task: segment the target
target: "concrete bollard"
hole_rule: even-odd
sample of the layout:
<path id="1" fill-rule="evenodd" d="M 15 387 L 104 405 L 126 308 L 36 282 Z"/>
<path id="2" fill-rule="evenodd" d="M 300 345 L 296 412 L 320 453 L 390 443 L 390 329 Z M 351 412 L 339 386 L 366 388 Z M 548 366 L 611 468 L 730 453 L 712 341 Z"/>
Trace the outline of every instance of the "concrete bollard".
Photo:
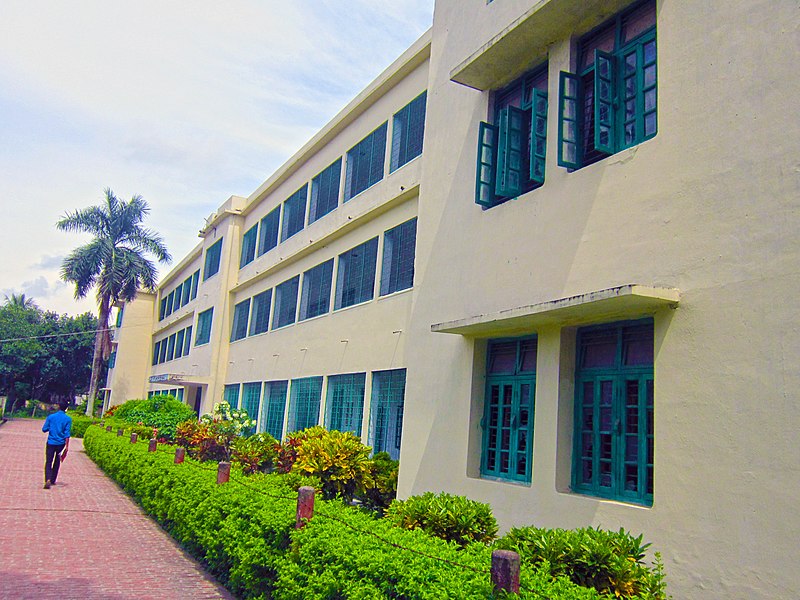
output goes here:
<path id="1" fill-rule="evenodd" d="M 175 453 L 174 464 L 180 464 L 184 462 L 186 449 L 183 447 L 177 447 Z"/>
<path id="2" fill-rule="evenodd" d="M 223 461 L 218 464 L 217 484 L 223 484 L 229 481 L 231 465 L 230 462 Z"/>
<path id="3" fill-rule="evenodd" d="M 149 440 L 148 452 L 156 452 L 157 448 L 157 439 L 153 438 Z"/>
<path id="4" fill-rule="evenodd" d="M 112 430 L 112 426 L 108 425 L 109 426 L 105 426 L 107 427 L 105 428 L 107 432 L 111 432 Z"/>
<path id="5" fill-rule="evenodd" d="M 137 439 L 138 437 L 136 432 L 132 432 L 130 438 L 130 442 L 131 444 L 135 444 L 137 441 Z"/>
<path id="6" fill-rule="evenodd" d="M 519 582 L 520 574 L 520 557 L 516 552 L 504 550 L 495 550 L 492 554 L 491 576 L 494 589 L 498 592 L 503 591 L 513 593 L 519 593 L 520 586 Z"/>
<path id="7" fill-rule="evenodd" d="M 313 516 L 314 510 L 315 488 L 308 486 L 303 486 L 298 489 L 298 493 L 296 517 L 296 523 L 295 528 L 300 530 Z"/>
<path id="8" fill-rule="evenodd" d="M 117 436 L 119 437 L 123 436 L 124 432 L 125 431 L 121 428 L 119 428 L 117 432 Z"/>

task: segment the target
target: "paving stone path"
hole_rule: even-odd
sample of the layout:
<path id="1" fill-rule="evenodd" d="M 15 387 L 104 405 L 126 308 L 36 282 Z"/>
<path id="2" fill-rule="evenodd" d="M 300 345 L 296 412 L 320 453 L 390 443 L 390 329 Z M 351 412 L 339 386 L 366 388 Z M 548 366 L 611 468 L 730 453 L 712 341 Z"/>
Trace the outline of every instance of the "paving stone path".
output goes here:
<path id="1" fill-rule="evenodd" d="M 87 457 L 80 439 L 71 440 L 70 452 L 59 473 L 58 483 L 49 490 L 43 489 L 43 470 L 46 435 L 41 432 L 42 420 L 13 419 L 0 426 L 0 599 L 118 600 L 133 599 L 232 599 L 231 595 L 217 583 Z"/>

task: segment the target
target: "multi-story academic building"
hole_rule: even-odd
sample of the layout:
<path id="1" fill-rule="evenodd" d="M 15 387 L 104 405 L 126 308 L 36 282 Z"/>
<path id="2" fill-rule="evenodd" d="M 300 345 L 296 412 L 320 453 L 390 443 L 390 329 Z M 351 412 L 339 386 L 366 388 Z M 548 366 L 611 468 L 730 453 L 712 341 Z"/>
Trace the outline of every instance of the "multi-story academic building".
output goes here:
<path id="1" fill-rule="evenodd" d="M 795 67 L 800 11 L 795 1 L 555 0 L 437 0 L 431 29 L 248 198 L 232 197 L 201 225 L 201 243 L 164 278 L 156 295 L 142 294 L 121 312 L 106 403 L 170 391 L 203 413 L 222 398 L 242 406 L 276 437 L 315 424 L 355 432 L 369 445 L 400 458 L 399 496 L 444 490 L 490 503 L 503 528 L 525 524 L 569 528 L 589 525 L 640 532 L 664 555 L 671 593 L 676 598 L 800 598 L 800 522 L 795 505 L 800 501 L 800 308 L 800 122 L 795 113 L 800 83 Z"/>

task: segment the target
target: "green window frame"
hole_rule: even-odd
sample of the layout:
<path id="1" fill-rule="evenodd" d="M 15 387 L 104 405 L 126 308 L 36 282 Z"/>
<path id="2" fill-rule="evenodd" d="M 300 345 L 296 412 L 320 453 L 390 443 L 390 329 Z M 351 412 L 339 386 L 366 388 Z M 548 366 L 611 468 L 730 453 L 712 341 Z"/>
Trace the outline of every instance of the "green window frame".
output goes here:
<path id="1" fill-rule="evenodd" d="M 489 340 L 487 350 L 486 387 L 483 419 L 481 423 L 483 434 L 481 473 L 482 477 L 529 483 L 531 479 L 533 456 L 533 430 L 535 407 L 536 363 L 538 352 L 537 337 Z"/>
<path id="2" fill-rule="evenodd" d="M 152 355 L 151 366 L 156 366 L 159 362 L 161 341 L 154 341 Z"/>
<path id="3" fill-rule="evenodd" d="M 390 173 L 422 154 L 426 108 L 427 91 L 426 90 L 399 111 L 393 115 L 392 126 L 392 143 L 390 163 Z"/>
<path id="4" fill-rule="evenodd" d="M 375 237 L 339 255 L 338 262 L 334 310 L 336 310 L 372 300 L 374 296 L 378 242 L 379 238 Z"/>
<path id="5" fill-rule="evenodd" d="M 386 121 L 347 152 L 346 168 L 344 202 L 348 201 L 355 196 L 383 179 L 384 171 L 387 131 L 387 122 Z"/>
<path id="6" fill-rule="evenodd" d="M 296 322 L 299 283 L 299 274 L 275 287 L 275 304 L 273 313 L 272 330 L 290 325 Z"/>
<path id="7" fill-rule="evenodd" d="M 575 407 L 572 488 L 577 493 L 649 506 L 653 503 L 654 396 L 654 327 L 652 318 L 582 328 L 578 330 L 575 384 Z"/>
<path id="8" fill-rule="evenodd" d="M 159 358 L 159 364 L 167 361 L 167 354 L 168 340 L 169 339 L 165 338 L 161 340 L 161 344 Z"/>
<path id="9" fill-rule="evenodd" d="M 181 306 L 184 306 L 188 304 L 191 298 L 192 274 L 183 282 L 182 291 Z"/>
<path id="10" fill-rule="evenodd" d="M 162 297 L 159 303 L 159 320 L 163 320 L 166 316 L 166 301 L 167 301 L 166 297 Z"/>
<path id="11" fill-rule="evenodd" d="M 417 221 L 416 217 L 384 232 L 380 290 L 380 295 L 382 296 L 413 287 Z"/>
<path id="12" fill-rule="evenodd" d="M 223 238 L 221 238 L 206 249 L 203 277 L 203 282 L 219 272 Z"/>
<path id="13" fill-rule="evenodd" d="M 268 213 L 265 217 L 261 219 L 260 225 L 257 255 L 261 256 L 278 245 L 279 234 L 280 230 L 281 207 L 279 206 Z"/>
<path id="14" fill-rule="evenodd" d="M 183 356 L 187 356 L 189 354 L 191 345 L 192 337 L 192 332 L 193 328 L 191 325 L 186 328 L 186 332 L 184 342 Z"/>
<path id="15" fill-rule="evenodd" d="M 259 431 L 266 432 L 273 436 L 277 440 L 281 441 L 283 434 L 284 418 L 286 407 L 288 384 L 288 380 L 266 381 L 264 387 L 264 400 L 262 404 L 261 415 L 259 423 Z"/>
<path id="16" fill-rule="evenodd" d="M 175 344 L 176 338 L 176 334 L 174 333 L 168 337 L 167 343 L 168 341 L 167 350 L 166 361 L 170 361 L 174 359 Z"/>
<path id="17" fill-rule="evenodd" d="M 366 382 L 366 373 L 355 373 L 329 376 L 326 397 L 326 408 L 325 425 L 327 429 L 345 432 L 350 432 L 360 437 L 362 429 L 362 425 Z"/>
<path id="18" fill-rule="evenodd" d="M 200 271 L 199 269 L 193 273 L 191 283 L 190 301 L 196 299 L 197 295 L 199 282 Z"/>
<path id="19" fill-rule="evenodd" d="M 306 207 L 308 194 L 308 184 L 305 184 L 287 199 L 283 204 L 281 226 L 281 242 L 285 241 L 303 229 L 305 224 Z"/>
<path id="20" fill-rule="evenodd" d="M 338 205 L 341 179 L 341 171 L 342 159 L 339 158 L 311 180 L 311 195 L 309 205 L 309 212 L 308 223 L 310 224 L 336 209 Z"/>
<path id="21" fill-rule="evenodd" d="M 240 302 L 235 305 L 232 323 L 230 341 L 232 342 L 237 341 L 246 337 L 248 329 L 251 299 L 249 298 L 241 302 Z"/>
<path id="22" fill-rule="evenodd" d="M 652 138 L 657 134 L 657 88 L 656 13 L 655 0 L 644 0 L 617 15 L 582 38 L 578 45 L 578 68 L 576 73 L 561 72 L 559 83 L 559 138 L 558 165 L 573 169 L 578 169 Z"/>
<path id="23" fill-rule="evenodd" d="M 240 257 L 240 269 L 254 261 L 255 259 L 256 248 L 258 239 L 258 223 L 257 223 L 245 232 L 242 238 L 242 245 Z"/>
<path id="24" fill-rule="evenodd" d="M 301 297 L 299 320 L 305 320 L 328 313 L 330 309 L 331 290 L 334 260 L 331 259 L 304 272 Z"/>
<path id="25" fill-rule="evenodd" d="M 209 343 L 213 318 L 213 307 L 198 314 L 197 321 L 196 331 L 195 346 L 203 345 Z"/>
<path id="26" fill-rule="evenodd" d="M 320 376 L 295 379 L 291 380 L 290 395 L 290 403 L 289 420 L 287 428 L 287 432 L 299 431 L 317 425 L 319 421 L 319 415 L 323 378 Z"/>
<path id="27" fill-rule="evenodd" d="M 404 401 L 406 382 L 406 369 L 393 369 L 395 370 L 376 371 L 372 373 L 372 379 L 368 443 L 373 449 L 374 453 L 387 452 L 393 460 L 399 460 L 401 445 L 403 424 Z"/>
<path id="28" fill-rule="evenodd" d="M 112 369 L 115 368 L 117 353 L 117 351 L 114 351 L 110 353 L 108 361 L 108 369 Z"/>
<path id="29" fill-rule="evenodd" d="M 242 385 L 242 399 L 240 409 L 244 410 L 250 419 L 257 421 L 259 416 L 261 402 L 262 382 L 249 382 Z M 249 429 L 250 432 L 254 432 L 257 426 Z"/>
<path id="30" fill-rule="evenodd" d="M 223 391 L 223 400 L 229 404 L 233 408 L 239 409 L 240 393 L 240 386 L 239 382 L 234 384 L 225 384 Z"/>
<path id="31" fill-rule="evenodd" d="M 121 327 L 123 322 L 123 315 L 124 309 L 125 308 L 121 307 L 117 309 L 116 320 L 116 324 L 115 324 L 117 328 Z"/>
<path id="32" fill-rule="evenodd" d="M 177 332 L 176 336 L 175 349 L 175 358 L 181 358 L 184 353 L 184 346 L 186 330 L 182 329 Z"/>
<path id="33" fill-rule="evenodd" d="M 174 294 L 174 290 L 172 290 L 167 296 L 165 317 L 166 316 L 168 316 L 172 314 L 173 310 Z"/>
<path id="34" fill-rule="evenodd" d="M 475 202 L 484 208 L 490 208 L 539 187 L 544 183 L 545 171 L 548 103 L 547 88 L 548 67 L 546 63 L 526 73 L 501 90 L 493 91 L 494 123 L 480 122 L 479 128 L 476 174 Z"/>
<path id="35" fill-rule="evenodd" d="M 252 314 L 250 320 L 250 327 L 248 335 L 252 336 L 267 332 L 269 325 L 270 313 L 272 297 L 272 289 L 269 289 L 252 297 Z"/>
<path id="36" fill-rule="evenodd" d="M 173 308 L 173 312 L 175 312 L 181 308 L 182 306 L 183 284 L 181 283 L 176 287 L 174 291 Z"/>

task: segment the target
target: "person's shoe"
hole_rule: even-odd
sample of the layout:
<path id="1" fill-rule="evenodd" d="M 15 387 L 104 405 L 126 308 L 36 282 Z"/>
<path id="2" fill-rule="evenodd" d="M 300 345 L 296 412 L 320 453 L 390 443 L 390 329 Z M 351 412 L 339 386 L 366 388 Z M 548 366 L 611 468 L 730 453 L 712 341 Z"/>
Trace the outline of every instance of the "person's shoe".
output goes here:
<path id="1" fill-rule="evenodd" d="M 50 489 L 51 485 L 51 483 L 48 479 L 44 484 L 44 489 Z"/>

